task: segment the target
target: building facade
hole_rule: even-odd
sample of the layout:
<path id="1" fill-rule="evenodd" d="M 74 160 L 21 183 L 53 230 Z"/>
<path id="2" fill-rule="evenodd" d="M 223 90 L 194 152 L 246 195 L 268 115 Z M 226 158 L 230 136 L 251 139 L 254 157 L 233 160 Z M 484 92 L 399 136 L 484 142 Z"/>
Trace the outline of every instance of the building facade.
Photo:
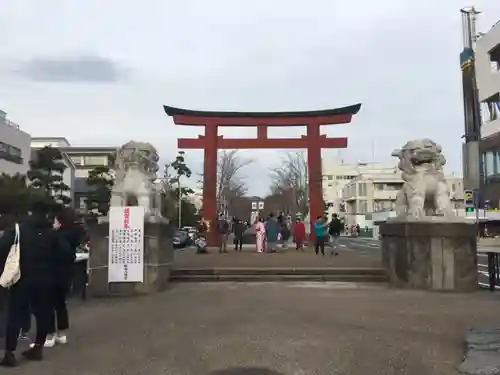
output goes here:
<path id="1" fill-rule="evenodd" d="M 89 187 L 87 183 L 87 179 L 89 172 L 99 166 L 110 166 L 112 162 L 112 158 L 118 147 L 92 147 L 88 146 L 84 147 L 76 146 L 78 147 L 67 147 L 61 150 L 65 152 L 72 161 L 75 167 L 75 192 L 74 196 L 75 204 L 75 208 L 81 211 L 86 211 L 86 202 L 89 192 Z"/>
<path id="2" fill-rule="evenodd" d="M 340 212 L 344 210 L 344 197 L 343 195 L 344 187 L 360 176 L 367 174 L 393 174 L 398 172 L 397 167 L 390 167 L 384 166 L 378 163 L 366 163 L 360 162 L 353 164 L 345 164 L 336 160 L 332 162 L 323 159 L 323 198 L 325 202 L 332 206 L 335 212 Z"/>
<path id="3" fill-rule="evenodd" d="M 63 177 L 64 182 L 71 188 L 71 196 L 74 208 L 82 212 L 86 211 L 86 199 L 89 192 L 89 188 L 86 182 L 89 172 L 98 166 L 109 166 L 118 147 L 80 146 L 73 146 L 68 142 L 66 138 L 56 137 L 51 138 L 33 138 L 31 143 L 34 150 L 48 146 L 57 147 L 63 155 L 67 168 Z"/>
<path id="4" fill-rule="evenodd" d="M 478 91 L 478 97 L 481 104 L 481 115 L 482 119 L 481 132 L 481 139 L 479 143 L 479 147 L 483 169 L 482 194 L 482 198 L 489 201 L 489 205 L 494 208 L 500 208 L 500 23 L 496 23 L 488 33 L 482 35 L 476 42 L 475 55 L 475 62 L 476 76 Z"/>
<path id="5" fill-rule="evenodd" d="M 395 204 L 397 195 L 403 186 L 404 181 L 402 180 L 400 171 L 396 171 L 396 173 L 370 173 L 362 174 L 345 186 L 343 190 L 343 198 L 345 206 L 345 216 L 347 224 L 356 224 L 371 227 L 373 213 L 392 212 L 395 210 Z M 457 212 L 465 215 L 464 198 L 463 179 L 453 175 L 449 175 L 446 179 L 452 203 Z"/>
<path id="6" fill-rule="evenodd" d="M 22 131 L 19 125 L 7 119 L 6 112 L 0 110 L 0 174 L 5 173 L 9 175 L 20 174 L 26 174 L 29 168 L 29 163 L 31 155 L 30 146 L 31 136 L 27 133 Z"/>

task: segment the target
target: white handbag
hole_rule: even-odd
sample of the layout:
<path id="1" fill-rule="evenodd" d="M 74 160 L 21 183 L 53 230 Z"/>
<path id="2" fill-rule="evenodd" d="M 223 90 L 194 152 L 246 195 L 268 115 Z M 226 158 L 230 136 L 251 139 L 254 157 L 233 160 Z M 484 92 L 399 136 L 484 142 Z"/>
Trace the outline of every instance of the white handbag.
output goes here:
<path id="1" fill-rule="evenodd" d="M 0 286 L 7 288 L 11 287 L 19 281 L 21 276 L 20 267 L 20 233 L 19 226 L 16 222 L 15 229 L 15 236 L 14 241 L 10 249 L 5 265 L 3 272 L 0 277 Z"/>

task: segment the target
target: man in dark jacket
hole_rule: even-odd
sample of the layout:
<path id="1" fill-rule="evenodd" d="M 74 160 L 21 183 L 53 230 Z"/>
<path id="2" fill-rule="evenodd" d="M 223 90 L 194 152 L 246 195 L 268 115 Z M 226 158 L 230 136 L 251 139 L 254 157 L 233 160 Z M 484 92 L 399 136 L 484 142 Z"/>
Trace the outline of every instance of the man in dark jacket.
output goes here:
<path id="1" fill-rule="evenodd" d="M 332 214 L 332 219 L 329 225 L 329 232 L 330 240 L 332 248 L 331 255 L 338 255 L 337 248 L 338 250 L 339 240 L 340 234 L 343 229 L 343 226 L 337 215 L 338 214 Z"/>
<path id="2" fill-rule="evenodd" d="M 246 227 L 242 220 L 236 219 L 236 223 L 235 223 L 233 228 L 234 236 L 234 250 L 237 251 L 239 250 L 241 253 L 242 249 L 243 235 L 246 229 Z"/>
<path id="3" fill-rule="evenodd" d="M 21 277 L 19 281 L 9 289 L 6 333 L 5 342 L 5 354 L 0 366 L 13 367 L 18 364 L 14 354 L 17 347 L 17 342 L 22 323 L 23 314 L 30 308 L 36 320 L 36 338 L 33 347 L 22 353 L 25 358 L 31 360 L 41 360 L 43 346 L 45 342 L 51 315 L 51 291 L 54 273 L 55 239 L 51 226 L 46 216 L 47 212 L 45 205 L 36 202 L 32 208 L 30 216 L 20 224 L 20 267 Z M 2 271 L 15 236 L 15 232 L 12 228 L 0 238 L 0 268 Z"/>

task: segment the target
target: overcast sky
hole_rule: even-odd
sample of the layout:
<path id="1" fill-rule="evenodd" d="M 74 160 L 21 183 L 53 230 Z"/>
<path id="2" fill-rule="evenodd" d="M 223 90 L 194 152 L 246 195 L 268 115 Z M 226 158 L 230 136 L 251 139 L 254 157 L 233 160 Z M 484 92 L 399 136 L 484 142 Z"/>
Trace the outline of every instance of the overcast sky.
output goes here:
<path id="1" fill-rule="evenodd" d="M 463 123 L 459 54 L 462 48 L 460 7 L 467 5 L 456 1 L 364 0 L 258 0 L 246 1 L 224 0 L 105 0 L 3 0 L 0 10 L 0 33 L 3 37 L 0 52 L 0 108 L 8 112 L 8 117 L 34 136 L 64 136 L 74 145 L 117 145 L 132 139 L 152 142 L 158 149 L 164 162 L 175 156 L 177 137 L 197 136 L 202 129 L 175 126 L 163 111 L 162 104 L 192 109 L 266 111 L 327 109 L 361 102 L 364 106 L 351 124 L 324 127 L 324 132 L 332 136 L 349 136 L 349 148 L 340 153 L 346 161 L 371 160 L 374 152 L 376 160 L 391 164 L 390 152 L 410 138 L 429 137 L 442 144 L 449 163 L 448 170 L 461 173 L 461 139 Z M 263 182 L 271 165 L 278 163 L 282 154 L 277 151 L 248 150 L 241 153 L 256 158 L 257 162 L 246 170 L 253 194 L 265 194 L 268 189 Z M 475 6 L 484 12 L 480 17 L 478 30 L 487 31 L 500 17 L 500 2 L 496 0 L 477 0 Z M 201 171 L 202 151 L 189 151 L 188 160 L 194 170 Z M 256 136 L 256 130 L 243 131 L 239 128 L 223 130 L 222 134 L 229 136 Z M 274 136 L 300 136 L 301 129 L 297 128 L 280 135 L 277 129 L 269 133 Z M 325 163 L 339 153 L 323 151 Z"/>

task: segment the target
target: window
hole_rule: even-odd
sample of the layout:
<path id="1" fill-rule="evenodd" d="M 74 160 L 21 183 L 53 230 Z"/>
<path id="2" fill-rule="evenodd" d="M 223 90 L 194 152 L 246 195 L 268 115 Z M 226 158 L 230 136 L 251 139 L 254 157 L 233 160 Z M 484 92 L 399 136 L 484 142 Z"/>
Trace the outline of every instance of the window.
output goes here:
<path id="1" fill-rule="evenodd" d="M 333 180 L 333 176 L 331 175 L 329 175 L 328 178 L 328 180 Z"/>
<path id="2" fill-rule="evenodd" d="M 366 196 L 367 194 L 367 192 L 366 183 L 358 183 L 358 195 L 361 196 Z"/>
<path id="3" fill-rule="evenodd" d="M 14 146 L 12 146 L 3 142 L 0 142 L 0 158 L 17 164 L 22 164 L 23 162 L 22 153 L 21 149 L 18 148 Z"/>
<path id="4" fill-rule="evenodd" d="M 107 156 L 84 156 L 84 165 L 89 165 L 96 166 L 103 165 L 107 165 Z"/>
<path id="5" fill-rule="evenodd" d="M 492 71 L 496 72 L 496 71 L 500 70 L 500 43 L 493 48 L 493 49 L 489 51 L 489 53 L 491 64 Z"/>
<path id="6" fill-rule="evenodd" d="M 456 191 L 456 185 L 454 184 L 452 184 L 452 192 L 455 193 Z"/>
<path id="7" fill-rule="evenodd" d="M 357 203 L 357 213 L 360 214 L 364 214 L 368 213 L 368 202 L 365 200 L 358 200 Z"/>
<path id="8" fill-rule="evenodd" d="M 21 149 L 18 148 L 13 146 L 9 146 L 9 154 L 16 157 L 21 157 Z"/>
<path id="9" fill-rule="evenodd" d="M 495 152 L 489 151 L 485 153 L 485 172 L 484 170 L 486 177 L 487 177 L 491 176 L 497 173 L 496 158 Z"/>
<path id="10" fill-rule="evenodd" d="M 74 155 L 69 157 L 71 158 L 71 159 L 73 163 L 77 166 L 83 165 L 82 164 L 82 156 L 78 155 Z"/>

